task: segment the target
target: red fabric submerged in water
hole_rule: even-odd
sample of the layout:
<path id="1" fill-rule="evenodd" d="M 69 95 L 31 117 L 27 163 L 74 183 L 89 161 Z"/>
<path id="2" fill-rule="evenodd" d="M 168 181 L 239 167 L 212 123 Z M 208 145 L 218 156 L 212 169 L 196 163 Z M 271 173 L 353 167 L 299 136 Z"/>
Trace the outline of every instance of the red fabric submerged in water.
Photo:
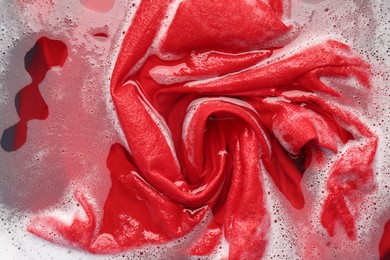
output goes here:
<path id="1" fill-rule="evenodd" d="M 344 100 L 340 93 L 321 81 L 320 77 L 355 77 L 364 91 L 369 89 L 368 66 L 363 60 L 352 54 L 349 47 L 336 41 L 328 41 L 287 57 L 265 63 L 260 62 L 273 56 L 269 43 L 286 34 L 290 28 L 282 22 L 282 1 L 256 1 L 252 4 L 235 1 L 211 3 L 207 1 L 186 1 L 180 4 L 175 16 L 159 46 L 161 52 L 181 55 L 169 60 L 147 53 L 158 33 L 171 1 L 142 1 L 122 45 L 111 80 L 111 94 L 131 153 L 120 144 L 113 144 L 107 159 L 107 165 L 111 174 L 112 186 L 104 207 L 104 214 L 101 225 L 97 227 L 93 208 L 81 192 L 75 195 L 86 211 L 87 218 L 76 217 L 70 227 L 53 218 L 37 218 L 31 223 L 30 231 L 49 240 L 58 241 L 50 232 L 93 253 L 110 253 L 154 243 L 164 243 L 178 239 L 188 234 L 211 213 L 211 218 L 204 229 L 200 229 L 189 243 L 187 251 L 180 254 L 207 255 L 213 252 L 223 236 L 229 243 L 229 257 L 233 259 L 258 259 L 264 255 L 270 224 L 262 175 L 268 174 L 277 188 L 296 209 L 301 209 L 306 203 L 299 184 L 306 169 L 313 163 L 325 168 L 324 151 L 339 155 L 331 167 L 326 187 L 327 196 L 324 202 L 320 221 L 330 236 L 334 236 L 335 224 L 339 223 L 351 240 L 356 238 L 355 217 L 350 209 L 359 203 L 356 193 L 375 189 L 372 169 L 377 145 L 377 137 L 352 114 L 321 98 L 319 93 L 327 94 L 330 100 Z M 236 19 L 245 18 L 239 27 Z"/>
<path id="2" fill-rule="evenodd" d="M 57 40 L 53 40 L 46 37 L 41 37 L 35 44 L 25 57 L 25 69 L 31 77 L 31 83 L 20 90 L 15 97 L 15 105 L 20 119 L 17 124 L 5 130 L 1 139 L 1 145 L 4 150 L 9 151 L 14 151 L 20 148 L 26 142 L 27 134 L 27 122 L 34 119 L 42 120 L 46 119 L 49 113 L 47 105 L 42 97 L 39 89 L 39 85 L 44 79 L 47 72 L 53 67 L 63 65 L 67 56 L 67 50 L 66 45 L 62 42 Z"/>

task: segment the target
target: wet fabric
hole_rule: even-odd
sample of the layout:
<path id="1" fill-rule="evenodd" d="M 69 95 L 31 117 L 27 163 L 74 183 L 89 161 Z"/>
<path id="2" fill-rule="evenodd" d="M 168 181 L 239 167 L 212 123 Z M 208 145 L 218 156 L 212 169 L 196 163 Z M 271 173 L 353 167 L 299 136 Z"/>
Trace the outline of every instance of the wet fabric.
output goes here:
<path id="1" fill-rule="evenodd" d="M 377 136 L 355 116 L 340 105 L 344 99 L 342 89 L 324 83 L 320 78 L 356 78 L 362 91 L 370 91 L 369 66 L 346 45 L 336 41 L 328 40 L 295 53 L 274 58 L 287 44 L 283 39 L 292 28 L 283 22 L 283 1 L 251 2 L 223 1 L 212 3 L 208 1 L 183 1 L 179 6 L 163 37 L 155 40 L 163 26 L 171 1 L 142 1 L 126 34 L 111 79 L 111 94 L 127 144 L 113 144 L 107 159 L 112 185 L 104 207 L 102 222 L 97 222 L 93 207 L 84 194 L 78 192 L 74 195 L 86 212 L 86 217 L 76 216 L 70 226 L 54 218 L 36 218 L 29 228 L 31 232 L 55 242 L 67 241 L 94 253 L 113 253 L 154 243 L 164 243 L 176 240 L 188 234 L 211 214 L 211 220 L 195 234 L 185 255 L 210 255 L 224 238 L 229 244 L 229 259 L 260 259 L 265 251 L 271 225 L 264 184 L 264 175 L 269 175 L 273 183 L 294 208 L 302 209 L 306 203 L 300 184 L 307 169 L 313 165 L 325 169 L 329 162 L 325 160 L 325 153 L 337 155 L 329 170 L 320 222 L 330 236 L 334 235 L 336 225 L 340 225 L 350 239 L 356 239 L 355 217 L 350 209 L 360 203 L 357 194 L 366 194 L 375 189 L 373 167 L 377 145 Z"/>

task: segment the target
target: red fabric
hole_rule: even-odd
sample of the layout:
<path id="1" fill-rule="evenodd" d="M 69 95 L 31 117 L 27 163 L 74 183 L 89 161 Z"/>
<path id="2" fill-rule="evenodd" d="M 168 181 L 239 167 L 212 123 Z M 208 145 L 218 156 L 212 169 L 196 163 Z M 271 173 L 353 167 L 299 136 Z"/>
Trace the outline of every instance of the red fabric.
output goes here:
<path id="1" fill-rule="evenodd" d="M 379 245 L 379 249 L 381 260 L 383 260 L 390 259 L 390 218 L 385 225 L 383 234 Z"/>
<path id="2" fill-rule="evenodd" d="M 46 37 L 41 37 L 35 44 L 25 57 L 25 69 L 31 77 L 31 83 L 20 90 L 15 97 L 15 104 L 20 120 L 16 125 L 5 130 L 2 136 L 1 142 L 4 150 L 11 151 L 15 151 L 25 144 L 27 136 L 27 122 L 34 119 L 44 120 L 48 117 L 49 111 L 46 103 L 41 95 L 39 88 L 39 84 L 43 81 L 47 72 L 54 66 L 63 66 L 67 56 L 67 46 L 62 42 L 57 40 L 53 40 Z"/>
<path id="3" fill-rule="evenodd" d="M 372 166 L 377 146 L 377 137 L 352 114 L 321 98 L 326 94 L 331 101 L 344 99 L 340 92 L 320 80 L 321 76 L 336 77 L 354 76 L 360 83 L 362 92 L 369 89 L 369 66 L 361 59 L 353 54 L 348 46 L 336 41 L 327 41 L 281 59 L 258 63 L 272 56 L 273 51 L 268 44 L 289 32 L 289 27 L 282 22 L 283 6 L 282 1 L 253 1 L 253 6 L 246 1 L 183 1 L 159 46 L 161 52 L 180 55 L 168 60 L 148 52 L 156 38 L 171 1 L 147 1 L 142 1 L 127 32 L 114 69 L 111 82 L 111 93 L 130 151 L 119 144 L 113 145 L 106 161 L 111 174 L 112 186 L 106 202 L 101 226 L 95 228 L 93 208 L 80 193 L 76 196 L 87 213 L 87 219 L 76 218 L 69 227 L 53 218 L 36 219 L 30 226 L 31 232 L 53 241 L 46 229 L 52 230 L 61 237 L 94 253 L 110 253 L 153 243 L 163 243 L 177 239 L 191 232 L 208 213 L 213 215 L 207 227 L 196 234 L 186 255 L 209 255 L 224 236 L 229 243 L 229 258 L 234 259 L 257 259 L 263 256 L 269 234 L 270 221 L 264 192 L 263 175 L 269 174 L 275 185 L 295 208 L 301 209 L 306 202 L 299 184 L 308 167 L 314 163 L 324 168 L 328 162 L 322 160 L 325 150 L 338 155 L 330 170 L 320 222 L 332 237 L 336 223 L 340 223 L 351 240 L 356 238 L 355 216 L 350 209 L 360 203 L 355 194 L 374 190 Z"/>

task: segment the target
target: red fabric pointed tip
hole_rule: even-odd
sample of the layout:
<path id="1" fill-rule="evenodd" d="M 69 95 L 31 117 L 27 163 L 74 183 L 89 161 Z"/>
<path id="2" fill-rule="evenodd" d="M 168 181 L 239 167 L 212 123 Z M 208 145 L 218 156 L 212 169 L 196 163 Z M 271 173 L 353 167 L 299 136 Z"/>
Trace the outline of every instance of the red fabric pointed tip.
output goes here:
<path id="1" fill-rule="evenodd" d="M 38 217 L 33 219 L 27 229 L 30 232 L 49 241 L 60 244 L 65 243 L 65 244 L 76 245 L 84 249 L 89 250 L 95 229 L 96 225 L 96 217 L 92 206 L 81 192 L 77 191 L 74 196 L 80 204 L 86 216 L 85 218 L 76 213 L 70 225 L 65 223 L 54 217 Z"/>
<path id="2" fill-rule="evenodd" d="M 380 241 L 379 247 L 380 259 L 383 260 L 389 260 L 390 258 L 390 218 L 385 225 L 381 240 Z"/>

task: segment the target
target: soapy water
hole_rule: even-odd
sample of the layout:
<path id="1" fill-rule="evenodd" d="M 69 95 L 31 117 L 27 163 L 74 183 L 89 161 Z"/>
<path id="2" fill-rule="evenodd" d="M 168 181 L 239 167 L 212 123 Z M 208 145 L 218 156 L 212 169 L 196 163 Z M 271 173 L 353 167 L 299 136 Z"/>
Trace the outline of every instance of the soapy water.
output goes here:
<path id="1" fill-rule="evenodd" d="M 117 1 L 110 10 L 99 12 L 90 8 L 85 8 L 83 1 L 69 1 L 62 3 L 20 1 L 13 4 L 2 3 L 2 62 L 0 94 L 1 116 L 0 127 L 2 131 L 17 123 L 19 119 L 14 103 L 14 98 L 22 87 L 32 82 L 24 68 L 24 57 L 39 39 L 44 36 L 64 42 L 68 49 L 68 57 L 63 66 L 49 71 L 39 87 L 43 98 L 47 104 L 49 113 L 46 120 L 29 120 L 26 143 L 14 152 L 0 151 L 2 179 L 0 193 L 2 205 L 2 254 L 12 259 L 27 257 L 31 259 L 114 258 L 144 259 L 174 257 L 178 249 L 187 243 L 187 237 L 167 244 L 138 249 L 112 256 L 91 255 L 73 248 L 60 247 L 37 238 L 25 231 L 31 215 L 56 215 L 67 216 L 70 224 L 72 215 L 79 207 L 72 196 L 75 186 L 82 186 L 91 199 L 99 220 L 102 214 L 101 209 L 110 188 L 109 173 L 105 161 L 112 143 L 124 141 L 109 94 L 109 79 L 122 38 L 138 5 Z M 357 253 L 363 259 L 378 259 L 378 246 L 384 224 L 389 216 L 389 155 L 386 150 L 389 145 L 388 73 L 390 41 L 388 17 L 390 5 L 385 2 L 350 1 L 336 6 L 330 1 L 292 1 L 291 20 L 302 26 L 298 35 L 280 56 L 302 49 L 329 38 L 339 40 L 351 46 L 372 64 L 373 86 L 371 93 L 365 96 L 350 96 L 351 102 L 361 103 L 361 108 L 340 104 L 346 110 L 359 117 L 379 138 L 375 172 L 378 191 L 367 196 L 356 211 L 360 213 L 357 223 L 358 239 L 352 243 L 341 236 L 325 239 L 326 233 L 319 221 L 321 212 L 319 205 L 324 199 L 325 180 L 330 169 L 305 173 L 301 183 L 306 202 L 304 210 L 295 210 L 284 198 L 267 175 L 263 174 L 267 196 L 266 207 L 270 213 L 271 229 L 265 259 L 295 259 L 305 255 L 320 256 L 325 259 L 339 258 L 346 259 Z M 211 257 L 227 256 L 226 242 Z M 273 56 L 278 59 L 278 52 Z"/>

